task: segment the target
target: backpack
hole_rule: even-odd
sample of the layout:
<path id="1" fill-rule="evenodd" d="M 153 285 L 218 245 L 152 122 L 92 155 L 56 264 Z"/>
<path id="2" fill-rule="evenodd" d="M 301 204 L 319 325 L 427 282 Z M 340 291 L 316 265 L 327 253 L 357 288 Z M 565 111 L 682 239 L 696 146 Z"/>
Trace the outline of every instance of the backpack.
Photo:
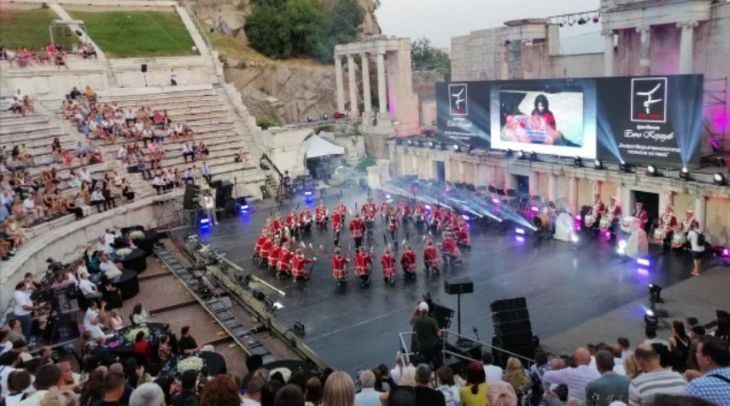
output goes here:
<path id="1" fill-rule="evenodd" d="M 698 232 L 697 243 L 700 246 L 705 246 L 706 244 L 706 238 L 704 233 L 700 232 Z"/>

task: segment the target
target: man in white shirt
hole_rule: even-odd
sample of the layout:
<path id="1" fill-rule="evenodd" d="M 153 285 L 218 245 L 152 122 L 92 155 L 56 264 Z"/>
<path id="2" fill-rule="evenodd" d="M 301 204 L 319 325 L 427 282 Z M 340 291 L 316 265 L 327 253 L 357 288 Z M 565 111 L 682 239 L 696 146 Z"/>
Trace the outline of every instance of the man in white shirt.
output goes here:
<path id="1" fill-rule="evenodd" d="M 117 273 L 121 274 L 121 270 L 110 260 L 109 259 L 106 253 L 105 253 L 100 256 L 102 257 L 101 258 L 99 268 L 103 273 L 107 274 L 108 277 L 112 278 L 112 277 L 108 275 L 108 272 L 112 271 L 112 274 Z"/>
<path id="2" fill-rule="evenodd" d="M 91 320 L 90 328 L 87 328 L 93 340 L 99 342 L 101 338 L 110 339 L 114 337 L 114 334 L 105 334 L 100 325 L 97 317 Z"/>
<path id="3" fill-rule="evenodd" d="M 33 301 L 32 301 L 25 282 L 23 281 L 17 284 L 13 296 L 15 301 L 14 312 L 15 317 L 21 324 L 22 328 L 22 332 L 26 339 L 30 339 L 31 335 L 32 321 L 32 313 L 35 308 Z"/>
<path id="4" fill-rule="evenodd" d="M 84 315 L 83 324 L 84 329 L 89 330 L 92 325 L 92 321 L 98 317 L 99 313 L 97 301 L 93 300 L 89 304 L 89 306 L 86 311 Z"/>
<path id="5" fill-rule="evenodd" d="M 216 214 L 216 209 L 215 200 L 212 196 L 209 189 L 203 196 L 203 209 L 210 220 L 216 225 L 218 224 Z"/>
<path id="6" fill-rule="evenodd" d="M 652 405 L 654 396 L 659 394 L 676 395 L 682 395 L 687 385 L 685 378 L 680 374 L 668 369 L 664 369 L 661 365 L 659 355 L 651 345 L 645 344 L 638 346 L 635 352 L 635 356 L 640 367 L 643 373 L 632 380 L 629 386 L 629 405 L 633 406 Z"/>
<path id="7" fill-rule="evenodd" d="M 102 294 L 98 290 L 97 286 L 92 282 L 88 278 L 88 274 L 84 273 L 80 275 L 79 288 L 86 299 L 98 299 L 102 297 Z"/>
<path id="8" fill-rule="evenodd" d="M 22 204 L 23 208 L 27 214 L 31 215 L 33 219 L 37 219 L 43 217 L 43 214 L 41 208 L 37 207 L 31 195 L 27 195 Z"/>
<path id="9" fill-rule="evenodd" d="M 360 373 L 359 379 L 362 390 L 357 394 L 355 395 L 354 406 L 381 406 L 380 397 L 380 393 L 374 389 L 375 377 L 371 370 L 365 370 Z"/>
<path id="10" fill-rule="evenodd" d="M 693 269 L 691 273 L 692 276 L 699 276 L 701 273 L 701 266 L 702 258 L 705 253 L 705 245 L 701 243 L 700 238 L 701 232 L 696 222 L 691 222 L 690 226 L 690 230 L 687 235 L 687 239 L 690 243 L 692 256 L 693 260 Z"/>
<path id="11" fill-rule="evenodd" d="M 546 371 L 543 377 L 543 388 L 548 388 L 553 384 L 565 384 L 568 388 L 568 399 L 573 398 L 583 402 L 585 399 L 585 388 L 588 383 L 601 377 L 600 373 L 594 368 L 589 365 L 591 361 L 591 354 L 587 349 L 582 347 L 575 350 L 573 357 L 576 367 L 557 370 Z"/>
<path id="12" fill-rule="evenodd" d="M 493 361 L 491 352 L 484 351 L 482 355 L 482 361 L 484 366 L 484 370 L 487 384 L 490 384 L 502 381 L 503 377 L 503 369 L 500 367 L 492 364 Z"/>
<path id="13" fill-rule="evenodd" d="M 8 386 L 8 378 L 10 374 L 18 368 L 22 361 L 20 357 L 20 353 L 12 351 L 2 356 L 2 365 L 0 365 L 0 385 L 1 389 L 0 394 L 3 397 L 7 397 L 9 393 Z"/>

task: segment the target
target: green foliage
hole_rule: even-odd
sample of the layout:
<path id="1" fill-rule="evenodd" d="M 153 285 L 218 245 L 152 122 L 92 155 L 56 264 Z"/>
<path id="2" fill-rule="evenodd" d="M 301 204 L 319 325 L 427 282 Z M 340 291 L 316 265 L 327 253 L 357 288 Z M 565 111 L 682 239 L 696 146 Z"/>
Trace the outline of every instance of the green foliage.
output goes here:
<path id="1" fill-rule="evenodd" d="M 375 165 L 375 158 L 371 157 L 363 157 L 357 164 L 355 168 L 358 172 L 366 172 L 367 168 L 371 166 Z"/>
<path id="2" fill-rule="evenodd" d="M 254 49 L 268 56 L 279 59 L 284 59 L 294 56 L 313 57 L 322 61 L 331 61 L 335 44 L 346 43 L 357 39 L 359 31 L 365 12 L 356 0 L 338 0 L 330 11 L 314 0 L 256 0 L 253 4 L 252 11 L 247 20 L 245 28 L 246 35 Z"/>
<path id="3" fill-rule="evenodd" d="M 29 48 L 36 49 L 45 47 L 50 41 L 49 26 L 53 20 L 59 17 L 46 5 L 36 9 L 20 10 L 6 10 L 0 11 L 0 43 L 9 49 L 19 49 L 24 47 Z M 77 36 L 64 26 L 59 26 L 54 32 L 54 38 L 57 44 L 69 49 L 74 43 L 79 43 Z"/>
<path id="4" fill-rule="evenodd" d="M 420 38 L 412 43 L 411 54 L 413 69 L 417 71 L 420 70 L 435 70 L 444 76 L 445 80 L 450 80 L 451 69 L 450 58 L 446 53 L 432 46 L 429 39 L 425 38 Z"/>
<path id="5" fill-rule="evenodd" d="M 190 55 L 198 54 L 193 50 L 194 44 L 187 30 L 175 11 L 145 11 L 127 10 L 125 11 L 110 11 L 96 12 L 74 11 L 70 13 L 73 18 L 83 20 L 91 37 L 109 57 L 169 56 Z"/>
<path id="6" fill-rule="evenodd" d="M 268 114 L 257 117 L 256 120 L 257 126 L 261 127 L 264 131 L 270 127 L 280 126 L 281 122 L 278 117 L 272 114 Z"/>

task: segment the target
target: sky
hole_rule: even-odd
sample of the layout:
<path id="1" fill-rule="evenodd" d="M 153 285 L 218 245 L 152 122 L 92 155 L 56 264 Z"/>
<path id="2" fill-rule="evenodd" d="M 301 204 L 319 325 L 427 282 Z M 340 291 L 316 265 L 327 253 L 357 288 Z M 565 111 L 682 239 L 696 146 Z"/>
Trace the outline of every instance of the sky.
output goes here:
<path id="1" fill-rule="evenodd" d="M 545 17 L 575 12 L 597 10 L 600 5 L 600 0 L 380 0 L 381 4 L 375 13 L 384 34 L 406 37 L 413 39 L 428 37 L 434 46 L 441 48 L 450 47 L 450 37 L 464 35 L 474 30 L 498 27 L 508 20 L 532 17 Z M 570 43 L 567 47 L 569 52 L 588 52 L 601 49 L 603 44 L 600 40 L 600 24 L 587 24 L 583 26 L 561 29 L 561 38 Z"/>

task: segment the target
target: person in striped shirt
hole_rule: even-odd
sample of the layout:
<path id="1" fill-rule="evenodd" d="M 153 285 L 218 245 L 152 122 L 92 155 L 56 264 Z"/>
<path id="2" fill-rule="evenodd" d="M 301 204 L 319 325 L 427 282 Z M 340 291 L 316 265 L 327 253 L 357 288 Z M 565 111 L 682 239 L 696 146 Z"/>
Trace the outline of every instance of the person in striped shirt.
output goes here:
<path id="1" fill-rule="evenodd" d="M 582 347 L 575 350 L 573 357 L 576 366 L 572 368 L 568 368 L 557 370 L 546 371 L 543 376 L 543 388 L 550 388 L 552 384 L 565 384 L 568 388 L 568 398 L 584 401 L 586 392 L 585 389 L 588 383 L 602 377 L 595 367 L 590 366 L 591 360 L 591 354 L 587 349 Z"/>
<path id="2" fill-rule="evenodd" d="M 659 394 L 680 395 L 684 393 L 687 383 L 683 376 L 676 372 L 666 369 L 661 366 L 659 353 L 650 344 L 641 344 L 636 350 L 634 354 L 643 372 L 642 374 L 632 380 L 629 386 L 629 406 L 644 406 L 653 405 L 654 397 Z"/>

